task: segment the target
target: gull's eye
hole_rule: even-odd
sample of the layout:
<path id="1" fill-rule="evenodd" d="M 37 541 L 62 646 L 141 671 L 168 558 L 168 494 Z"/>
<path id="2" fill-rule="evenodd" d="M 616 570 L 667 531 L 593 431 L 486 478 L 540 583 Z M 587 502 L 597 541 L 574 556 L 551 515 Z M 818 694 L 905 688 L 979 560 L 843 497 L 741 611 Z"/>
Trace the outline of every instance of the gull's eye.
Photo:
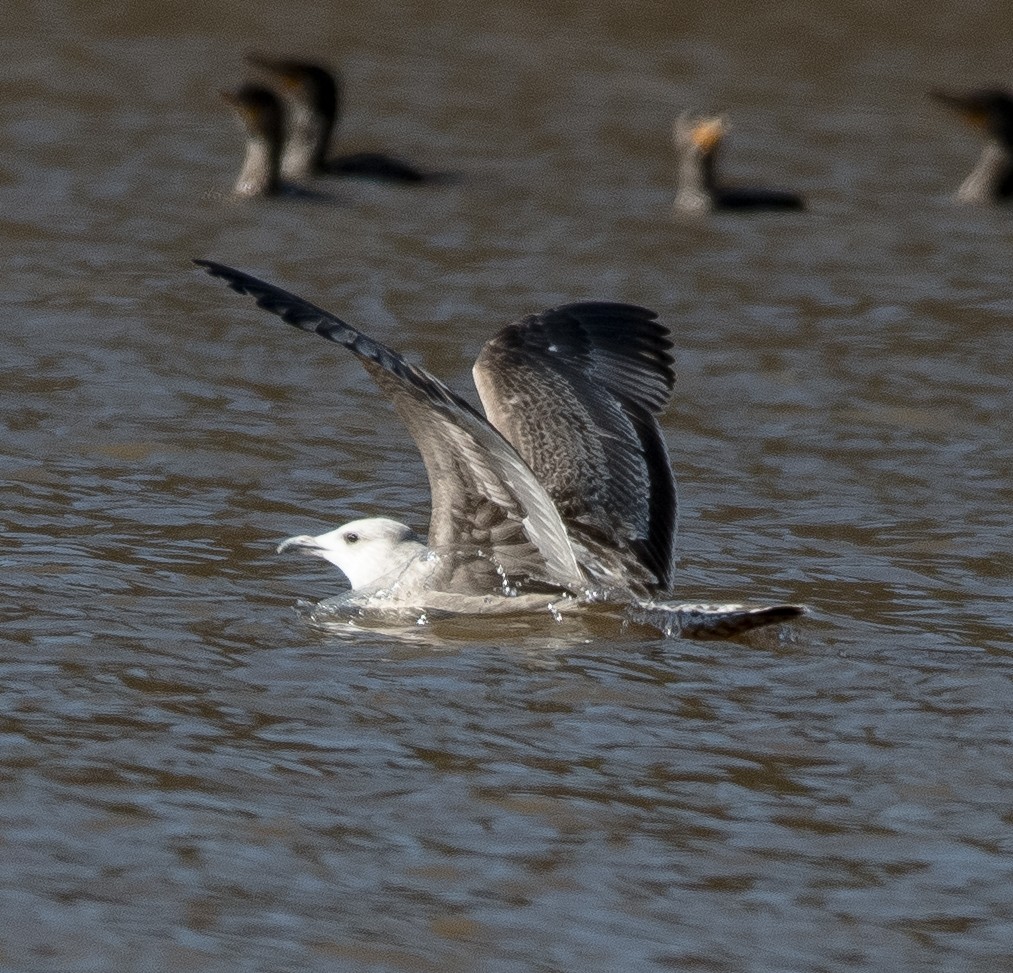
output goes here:
<path id="1" fill-rule="evenodd" d="M 359 535 L 354 532 L 347 532 L 344 536 L 344 541 L 348 544 L 353 544 L 359 541 Z"/>

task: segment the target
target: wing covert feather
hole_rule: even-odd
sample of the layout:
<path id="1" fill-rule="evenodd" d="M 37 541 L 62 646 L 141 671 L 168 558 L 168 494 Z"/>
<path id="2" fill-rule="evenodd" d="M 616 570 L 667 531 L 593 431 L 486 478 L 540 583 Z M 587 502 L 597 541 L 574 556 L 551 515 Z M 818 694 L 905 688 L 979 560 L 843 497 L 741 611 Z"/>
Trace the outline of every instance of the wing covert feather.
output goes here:
<path id="1" fill-rule="evenodd" d="M 506 327 L 485 344 L 474 368 L 475 383 L 489 420 L 511 442 L 552 498 L 573 540 L 600 556 L 607 571 L 618 556 L 621 571 L 653 593 L 670 589 L 674 568 L 677 509 L 676 488 L 667 449 L 655 416 L 668 403 L 675 382 L 669 332 L 650 310 L 632 305 L 598 302 L 564 305 L 526 317 Z"/>

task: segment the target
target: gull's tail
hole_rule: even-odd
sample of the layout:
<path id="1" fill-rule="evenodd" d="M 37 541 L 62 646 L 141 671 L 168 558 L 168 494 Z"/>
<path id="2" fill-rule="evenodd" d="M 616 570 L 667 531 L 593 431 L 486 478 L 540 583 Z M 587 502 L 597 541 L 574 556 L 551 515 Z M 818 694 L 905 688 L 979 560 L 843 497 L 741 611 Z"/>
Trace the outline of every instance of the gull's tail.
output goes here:
<path id="1" fill-rule="evenodd" d="M 783 605 L 752 607 L 735 604 L 714 605 L 700 604 L 678 604 L 662 602 L 643 603 L 641 609 L 645 614 L 644 621 L 660 625 L 667 634 L 698 639 L 720 639 L 733 637 L 761 627 L 786 622 L 806 614 L 806 607 L 798 605 Z"/>

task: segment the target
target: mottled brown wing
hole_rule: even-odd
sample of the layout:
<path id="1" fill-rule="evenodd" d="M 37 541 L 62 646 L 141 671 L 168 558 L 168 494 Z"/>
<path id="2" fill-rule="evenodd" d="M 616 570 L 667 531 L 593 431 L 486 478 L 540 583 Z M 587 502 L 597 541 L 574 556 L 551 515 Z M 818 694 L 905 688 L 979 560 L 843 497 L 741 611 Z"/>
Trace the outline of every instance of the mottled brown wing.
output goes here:
<path id="1" fill-rule="evenodd" d="M 256 298 L 256 304 L 292 325 L 338 343 L 356 355 L 396 409 L 420 451 L 430 481 L 432 500 L 429 546 L 442 552 L 459 551 L 460 557 L 447 559 L 447 577 L 440 580 L 446 589 L 464 593 L 494 593 L 501 584 L 528 579 L 579 589 L 584 581 L 565 528 L 548 494 L 513 448 L 489 422 L 430 373 L 405 361 L 400 355 L 327 312 L 290 293 L 237 270 L 200 259 L 194 262 L 238 292 Z"/>
<path id="2" fill-rule="evenodd" d="M 592 571 L 615 571 L 617 562 L 628 583 L 656 594 L 670 589 L 674 567 L 677 508 L 676 489 L 668 452 L 655 416 L 668 402 L 675 381 L 669 333 L 650 310 L 632 305 L 594 302 L 565 305 L 528 316 L 506 327 L 485 345 L 474 368 L 475 383 L 490 422 L 510 441 L 554 501 L 572 540 L 599 558 L 601 564 L 585 563 Z"/>

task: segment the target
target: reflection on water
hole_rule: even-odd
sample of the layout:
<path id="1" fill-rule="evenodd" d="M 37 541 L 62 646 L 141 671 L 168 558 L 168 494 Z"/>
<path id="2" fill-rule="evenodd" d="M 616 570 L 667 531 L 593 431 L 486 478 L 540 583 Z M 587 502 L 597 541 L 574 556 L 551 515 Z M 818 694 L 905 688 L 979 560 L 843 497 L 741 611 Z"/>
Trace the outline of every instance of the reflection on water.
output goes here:
<path id="1" fill-rule="evenodd" d="M 0 967 L 22 970 L 570 970 L 847 971 L 1009 968 L 1010 585 L 1009 290 L 1010 212 L 955 206 L 949 198 L 979 152 L 976 137 L 936 114 L 924 91 L 991 83 L 1009 74 L 1001 4 L 954 12 L 946 5 L 757 11 L 732 3 L 616 12 L 598 5 L 401 5 L 381 19 L 372 4 L 316 4 L 108 5 L 51 1 L 17 13 L 1 43 L 8 79 L 0 141 L 0 216 L 9 253 L 4 280 L 2 590 Z M 807 602 L 811 617 L 743 644 L 663 639 L 647 627 L 567 619 L 542 626 L 445 621 L 395 634 L 368 626 L 320 631 L 295 606 L 345 590 L 333 568 L 274 556 L 280 538 L 383 512 L 425 530 L 429 486 L 410 440 L 349 356 L 274 322 L 191 273 L 190 257 L 217 258 L 294 289 L 410 354 L 461 390 L 482 341 L 519 314 L 572 299 L 621 299 L 657 309 L 676 337 L 678 387 L 664 424 L 680 485 L 679 602 Z M 216 91 L 238 83 L 247 50 L 314 54 L 343 67 L 348 97 L 342 148 L 390 150 L 463 178 L 425 191 L 342 183 L 329 201 L 229 202 L 241 147 Z M 808 213 L 673 221 L 672 120 L 681 109 L 726 111 L 735 124 L 729 179 L 796 186 L 811 202 Z"/>

